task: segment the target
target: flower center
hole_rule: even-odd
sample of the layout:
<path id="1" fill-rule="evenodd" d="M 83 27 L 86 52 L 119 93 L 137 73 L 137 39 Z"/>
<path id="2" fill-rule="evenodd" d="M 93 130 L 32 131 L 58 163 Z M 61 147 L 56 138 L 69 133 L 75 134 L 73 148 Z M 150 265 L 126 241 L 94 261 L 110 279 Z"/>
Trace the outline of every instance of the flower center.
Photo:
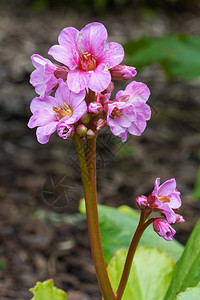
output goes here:
<path id="1" fill-rule="evenodd" d="M 123 115 L 120 110 L 116 107 L 112 110 L 111 116 L 110 117 L 114 119 L 114 118 L 119 117 L 120 119 Z"/>
<path id="2" fill-rule="evenodd" d="M 164 196 L 162 197 L 158 197 L 161 202 L 164 203 L 169 203 L 170 202 L 170 198 L 168 196 Z"/>
<path id="3" fill-rule="evenodd" d="M 53 107 L 54 112 L 55 110 L 55 115 L 58 121 L 67 116 L 70 118 L 72 116 L 73 112 L 73 111 L 65 102 L 63 106 L 59 105 L 60 106 L 59 108 L 54 106 Z"/>
<path id="4" fill-rule="evenodd" d="M 85 53 L 83 53 L 80 59 L 80 68 L 85 71 L 90 71 L 95 69 L 96 67 L 96 60 L 93 55 L 87 52 Z"/>

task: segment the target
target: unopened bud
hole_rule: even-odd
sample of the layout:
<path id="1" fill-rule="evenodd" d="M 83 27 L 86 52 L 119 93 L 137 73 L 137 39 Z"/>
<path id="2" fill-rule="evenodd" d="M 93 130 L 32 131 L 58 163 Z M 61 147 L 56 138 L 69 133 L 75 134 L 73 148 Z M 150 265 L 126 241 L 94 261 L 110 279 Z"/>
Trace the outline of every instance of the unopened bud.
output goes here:
<path id="1" fill-rule="evenodd" d="M 141 196 L 136 198 L 136 204 L 140 209 L 144 209 L 148 207 L 148 201 L 146 196 L 142 195 Z"/>
<path id="2" fill-rule="evenodd" d="M 98 131 L 101 130 L 107 126 L 107 123 L 105 119 L 99 118 L 96 123 L 96 128 Z"/>
<path id="3" fill-rule="evenodd" d="M 90 116 L 87 112 L 81 117 L 80 121 L 85 124 L 88 124 L 90 120 Z"/>
<path id="4" fill-rule="evenodd" d="M 112 93 L 112 92 L 114 89 L 114 83 L 111 81 L 109 85 L 102 93 L 102 94 L 111 93 Z M 112 69 L 111 68 L 111 70 L 112 70 Z"/>
<path id="5" fill-rule="evenodd" d="M 88 131 L 87 129 L 87 138 L 90 138 L 88 139 L 93 138 L 95 137 L 95 134 L 93 130 L 89 129 Z"/>
<path id="6" fill-rule="evenodd" d="M 180 223 L 185 222 L 185 221 L 182 215 L 176 214 L 176 222 L 174 223 Z"/>
<path id="7" fill-rule="evenodd" d="M 98 114 L 102 109 L 102 104 L 96 101 L 94 101 L 90 103 L 88 107 L 88 111 L 91 113 Z"/>
<path id="8" fill-rule="evenodd" d="M 76 129 L 76 133 L 81 137 L 84 137 L 87 133 L 87 127 L 81 124 L 82 125 L 78 125 Z"/>
<path id="9" fill-rule="evenodd" d="M 137 73 L 134 67 L 123 65 L 118 65 L 110 69 L 110 71 L 112 79 L 121 81 L 125 81 L 130 79 L 136 76 Z"/>

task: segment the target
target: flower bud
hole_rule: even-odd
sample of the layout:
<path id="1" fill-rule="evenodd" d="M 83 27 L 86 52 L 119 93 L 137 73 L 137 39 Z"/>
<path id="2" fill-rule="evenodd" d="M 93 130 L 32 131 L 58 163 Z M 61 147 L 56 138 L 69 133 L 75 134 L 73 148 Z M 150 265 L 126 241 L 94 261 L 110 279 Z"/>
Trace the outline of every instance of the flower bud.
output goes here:
<path id="1" fill-rule="evenodd" d="M 88 124 L 90 120 L 90 116 L 87 112 L 81 117 L 80 121 L 85 124 Z"/>
<path id="2" fill-rule="evenodd" d="M 96 101 L 91 102 L 88 106 L 88 111 L 91 113 L 98 114 L 102 109 L 102 104 Z"/>
<path id="3" fill-rule="evenodd" d="M 87 138 L 90 138 L 88 139 L 93 138 L 95 137 L 95 134 L 93 130 L 89 129 L 88 131 L 87 129 Z"/>
<path id="4" fill-rule="evenodd" d="M 144 208 L 148 207 L 148 202 L 147 197 L 142 195 L 142 196 L 136 198 L 136 205 L 141 209 L 146 209 Z"/>
<path id="5" fill-rule="evenodd" d="M 110 71 L 112 79 L 121 81 L 125 81 L 130 79 L 136 76 L 137 73 L 134 67 L 123 65 L 118 65 L 110 69 Z"/>
<path id="6" fill-rule="evenodd" d="M 102 93 L 103 94 L 112 93 L 112 92 L 114 89 L 114 83 L 111 81 L 109 85 Z"/>
<path id="7" fill-rule="evenodd" d="M 101 130 L 107 126 L 107 123 L 105 119 L 99 118 L 96 123 L 96 128 L 98 131 Z"/>
<path id="8" fill-rule="evenodd" d="M 87 127 L 82 124 L 80 125 L 78 125 L 76 129 L 76 133 L 81 137 L 84 137 L 87 133 Z"/>
<path id="9" fill-rule="evenodd" d="M 182 215 L 176 214 L 176 222 L 174 223 L 180 223 L 185 222 L 185 221 Z"/>

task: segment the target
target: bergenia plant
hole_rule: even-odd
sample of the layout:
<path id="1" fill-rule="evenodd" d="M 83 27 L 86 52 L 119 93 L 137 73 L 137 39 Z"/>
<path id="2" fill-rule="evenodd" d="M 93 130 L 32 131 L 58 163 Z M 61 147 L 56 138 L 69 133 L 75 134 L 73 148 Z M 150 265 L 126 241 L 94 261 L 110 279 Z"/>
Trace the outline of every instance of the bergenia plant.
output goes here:
<path id="1" fill-rule="evenodd" d="M 63 29 L 58 38 L 58 44 L 51 47 L 48 53 L 59 63 L 55 63 L 35 53 L 31 58 L 33 64 L 36 69 L 32 72 L 30 81 L 38 95 L 31 101 L 31 109 L 32 115 L 28 123 L 29 128 L 37 127 L 36 134 L 38 142 L 42 144 L 47 143 L 55 131 L 61 139 L 72 139 L 76 147 L 85 197 L 85 204 L 91 250 L 97 278 L 102 295 L 104 300 L 123 300 L 146 299 L 136 293 L 134 297 L 126 291 L 126 285 L 131 271 L 133 259 L 139 242 L 144 232 L 150 224 L 156 233 L 166 241 L 172 241 L 175 234 L 174 224 L 184 222 L 183 216 L 176 214 L 181 205 L 180 193 L 177 189 L 175 179 L 169 179 L 160 185 L 160 177 L 155 180 L 154 187 L 150 195 L 142 195 L 136 198 L 136 204 L 140 211 L 140 217 L 138 225 L 123 263 L 121 272 L 118 279 L 112 280 L 105 263 L 98 219 L 96 177 L 96 142 L 99 132 L 109 127 L 112 134 L 120 138 L 122 142 L 126 141 L 129 134 L 139 136 L 143 133 L 151 116 L 151 110 L 147 102 L 151 92 L 145 83 L 134 81 L 130 82 L 125 89 L 119 91 L 113 96 L 114 86 L 114 81 L 118 80 L 123 81 L 129 80 L 136 76 L 136 71 L 134 67 L 120 64 L 124 58 L 124 51 L 122 46 L 115 42 L 107 42 L 107 31 L 103 24 L 95 22 L 87 25 L 79 31 L 75 28 L 69 27 Z M 133 280 L 132 287 L 138 279 L 131 275 L 129 280 Z M 150 297 L 148 299 L 163 300 L 165 295 L 154 298 Z M 39 289 L 38 285 L 32 290 L 35 295 Z M 49 281 L 45 286 L 49 286 L 53 283 Z M 49 299 L 43 295 L 42 300 Z M 144 257 L 143 260 L 148 261 L 148 257 Z M 172 297 L 165 300 L 176 299 Z M 65 298 L 51 298 L 55 299 L 67 299 Z M 140 272 L 146 272 L 142 268 Z M 168 281 L 166 288 L 170 285 Z"/>

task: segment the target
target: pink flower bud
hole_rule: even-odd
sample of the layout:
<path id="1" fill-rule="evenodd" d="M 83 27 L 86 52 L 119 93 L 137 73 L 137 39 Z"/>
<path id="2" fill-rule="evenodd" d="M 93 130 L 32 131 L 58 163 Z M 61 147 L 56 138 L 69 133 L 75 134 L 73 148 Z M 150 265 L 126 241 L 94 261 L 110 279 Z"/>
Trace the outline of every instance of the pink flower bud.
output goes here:
<path id="1" fill-rule="evenodd" d="M 185 222 L 185 221 L 182 215 L 176 214 L 176 222 L 174 223 L 180 223 Z"/>
<path id="2" fill-rule="evenodd" d="M 168 241 L 172 241 L 174 236 L 176 232 L 170 225 L 167 221 L 166 219 L 155 219 L 153 223 L 153 227 L 155 231 L 158 235 L 162 237 L 166 240 Z"/>
<path id="3" fill-rule="evenodd" d="M 84 137 L 87 133 L 87 127 L 81 124 L 82 125 L 78 125 L 76 129 L 76 133 L 81 137 Z"/>
<path id="4" fill-rule="evenodd" d="M 87 129 L 87 138 L 90 138 L 88 139 L 93 138 L 95 137 L 95 134 L 93 130 L 89 129 L 88 131 Z"/>
<path id="5" fill-rule="evenodd" d="M 142 195 L 142 196 L 136 198 L 136 204 L 140 209 L 144 209 L 144 208 L 148 207 L 148 202 L 147 197 Z"/>
<path id="6" fill-rule="evenodd" d="M 105 119 L 99 118 L 96 123 L 96 128 L 98 131 L 101 130 L 107 126 L 107 123 Z"/>
<path id="7" fill-rule="evenodd" d="M 112 92 L 114 89 L 114 83 L 111 81 L 109 85 L 102 93 L 103 94 L 112 93 Z"/>
<path id="8" fill-rule="evenodd" d="M 118 65 L 110 69 L 110 71 L 112 79 L 116 80 L 125 81 L 130 79 L 136 76 L 137 73 L 134 67 L 123 65 Z"/>
<path id="9" fill-rule="evenodd" d="M 90 103 L 88 107 L 88 111 L 91 113 L 98 114 L 102 109 L 102 104 L 96 101 L 94 101 Z"/>

